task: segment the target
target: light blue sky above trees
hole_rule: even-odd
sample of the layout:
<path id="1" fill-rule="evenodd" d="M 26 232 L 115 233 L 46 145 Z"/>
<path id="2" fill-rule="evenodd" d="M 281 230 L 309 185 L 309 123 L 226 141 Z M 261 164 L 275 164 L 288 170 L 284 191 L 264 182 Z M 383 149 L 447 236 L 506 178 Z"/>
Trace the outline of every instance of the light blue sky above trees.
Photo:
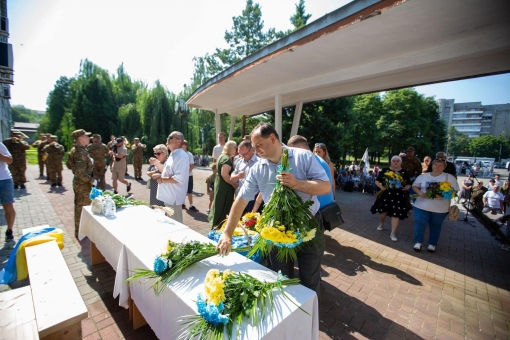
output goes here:
<path id="1" fill-rule="evenodd" d="M 126 0 L 77 0 L 73 1 L 59 0 L 46 1 L 30 0 L 8 0 L 8 13 L 10 25 L 9 41 L 13 46 L 14 55 L 15 85 L 11 87 L 12 104 L 20 104 L 31 109 L 46 110 L 46 98 L 60 76 L 72 77 L 79 72 L 80 61 L 86 58 L 113 74 L 122 62 L 126 71 L 132 78 L 142 80 L 151 86 L 159 79 L 162 85 L 178 94 L 193 75 L 193 57 L 213 53 L 216 47 L 227 47 L 224 38 L 224 32 L 232 28 L 232 17 L 240 15 L 246 4 L 245 0 L 204 1 L 200 0 L 175 1 L 153 0 L 142 1 Z M 454 99 L 458 102 L 481 101 L 483 105 L 510 103 L 510 74 L 417 87 L 418 92 L 438 98 Z M 294 12 L 298 0 L 255 0 L 261 7 L 266 30 L 273 27 L 280 31 L 292 28 L 289 18 Z M 309 0 L 305 2 L 307 13 L 313 14 L 309 23 L 349 2 L 348 0 Z"/>

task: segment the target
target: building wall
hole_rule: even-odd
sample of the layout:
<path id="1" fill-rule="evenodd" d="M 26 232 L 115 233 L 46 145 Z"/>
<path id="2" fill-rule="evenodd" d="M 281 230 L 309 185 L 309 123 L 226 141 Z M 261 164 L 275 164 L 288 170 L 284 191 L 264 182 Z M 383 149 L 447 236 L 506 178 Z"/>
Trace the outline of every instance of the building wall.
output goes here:
<path id="1" fill-rule="evenodd" d="M 10 93 L 10 85 L 7 83 L 2 81 L 0 84 L 0 140 L 2 141 L 10 136 L 10 130 L 12 125 L 11 116 Z M 4 17 L 7 18 L 7 0 L 0 0 L 0 17 Z M 7 31 L 0 30 L 0 42 L 8 43 L 9 32 Z M 12 83 L 12 74 L 10 77 Z M 5 94 L 9 94 L 6 97 Z M 7 27 L 8 30 L 8 24 Z"/>
<path id="2" fill-rule="evenodd" d="M 438 99 L 440 118 L 444 120 L 448 128 L 453 125 L 457 130 L 466 134 L 471 138 L 489 135 L 499 136 L 502 132 L 510 133 L 510 104 L 482 105 L 482 102 L 477 102 L 455 103 L 455 99 Z"/>

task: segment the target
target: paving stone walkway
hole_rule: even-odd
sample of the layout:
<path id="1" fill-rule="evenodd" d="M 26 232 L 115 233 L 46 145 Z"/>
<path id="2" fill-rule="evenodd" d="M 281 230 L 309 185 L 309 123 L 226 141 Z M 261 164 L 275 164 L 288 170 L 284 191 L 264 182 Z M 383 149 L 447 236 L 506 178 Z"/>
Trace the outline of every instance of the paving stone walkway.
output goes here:
<path id="1" fill-rule="evenodd" d="M 378 216 L 370 214 L 369 209 L 375 197 L 360 193 L 347 193 L 339 191 L 337 195 L 346 223 L 342 228 L 326 233 L 326 252 L 323 264 L 323 280 L 320 313 L 320 338 L 326 339 L 510 339 L 510 252 L 503 251 L 485 229 L 472 218 L 467 222 L 444 222 L 439 243 L 435 253 L 413 252 L 413 215 L 401 222 L 397 232 L 398 242 L 389 240 L 389 220 L 383 231 L 377 231 Z M 38 166 L 29 166 L 27 173 L 27 190 L 16 191 L 15 207 L 17 212 L 14 234 L 17 240 L 22 234 L 22 229 L 38 225 L 47 224 L 65 229 L 65 247 L 62 252 L 89 311 L 89 318 L 82 322 L 83 339 L 156 339 L 148 325 L 134 331 L 128 319 L 128 311 L 118 305 L 118 301 L 112 297 L 115 272 L 108 263 L 91 266 L 89 243 L 87 239 L 80 243 L 70 235 L 74 233 L 72 173 L 64 169 L 64 188 L 53 188 L 43 179 L 38 179 Z M 209 230 L 206 213 L 208 198 L 205 194 L 205 179 L 211 172 L 207 169 L 195 169 L 194 174 L 194 203 L 200 212 L 184 211 L 184 224 L 205 235 Z M 5 242 L 5 221 L 0 211 L 0 268 L 4 266 L 14 242 Z M 132 196 L 138 199 L 148 200 L 149 190 L 144 187 L 146 183 L 133 181 Z M 28 285 L 27 279 L 8 286 L 0 284 L 0 291 Z M 122 184 L 118 192 L 125 194 L 125 188 Z M 506 171 L 500 171 L 506 179 Z"/>

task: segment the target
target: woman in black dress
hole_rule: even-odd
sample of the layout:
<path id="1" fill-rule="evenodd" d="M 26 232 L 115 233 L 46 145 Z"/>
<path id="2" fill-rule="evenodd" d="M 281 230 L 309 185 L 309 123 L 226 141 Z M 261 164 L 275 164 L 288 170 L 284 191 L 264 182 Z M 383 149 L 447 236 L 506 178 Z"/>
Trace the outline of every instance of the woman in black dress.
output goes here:
<path id="1" fill-rule="evenodd" d="M 157 194 L 158 187 L 157 178 L 161 177 L 161 172 L 153 165 L 149 165 L 147 172 L 148 177 L 149 175 L 150 189 L 150 206 L 156 205 L 163 207 L 166 205 L 161 201 L 156 198 Z M 159 144 L 153 148 L 155 157 L 163 164 L 165 163 L 168 156 L 168 151 L 167 146 L 163 144 Z"/>
<path id="2" fill-rule="evenodd" d="M 401 167 L 402 160 L 400 156 L 392 156 L 390 168 L 383 168 L 379 173 L 376 180 L 376 186 L 383 191 L 379 195 L 371 209 L 372 214 L 380 213 L 380 223 L 377 229 L 382 232 L 386 216 L 391 216 L 391 230 L 390 239 L 393 241 L 397 241 L 396 232 L 400 220 L 407 218 L 408 207 L 410 204 L 409 199 L 406 193 L 410 186 L 410 180 L 408 172 Z M 400 187 L 387 189 L 384 184 L 387 177 L 385 173 L 393 172 L 400 175 L 403 179 Z"/>

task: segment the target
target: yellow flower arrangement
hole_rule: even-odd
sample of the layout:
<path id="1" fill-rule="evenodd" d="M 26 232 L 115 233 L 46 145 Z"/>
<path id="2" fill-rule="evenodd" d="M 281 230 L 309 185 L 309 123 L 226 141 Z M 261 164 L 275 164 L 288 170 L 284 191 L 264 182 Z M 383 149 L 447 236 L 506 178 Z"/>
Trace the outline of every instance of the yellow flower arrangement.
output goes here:
<path id="1" fill-rule="evenodd" d="M 204 287 L 206 297 L 206 301 L 214 304 L 218 306 L 220 302 L 225 300 L 224 290 L 225 284 L 224 282 L 231 273 L 228 269 L 221 273 L 216 269 L 211 269 L 207 274 Z"/>
<path id="2" fill-rule="evenodd" d="M 303 242 L 306 242 L 311 240 L 315 237 L 316 231 L 316 229 L 312 229 L 314 230 L 310 230 L 303 238 Z"/>
<path id="3" fill-rule="evenodd" d="M 297 236 L 294 232 L 290 231 L 285 231 L 285 226 L 280 226 L 277 228 L 267 226 L 262 228 L 261 235 L 264 239 L 268 240 L 275 243 L 295 243 L 297 240 Z M 283 230 L 279 229 L 282 228 Z"/>

